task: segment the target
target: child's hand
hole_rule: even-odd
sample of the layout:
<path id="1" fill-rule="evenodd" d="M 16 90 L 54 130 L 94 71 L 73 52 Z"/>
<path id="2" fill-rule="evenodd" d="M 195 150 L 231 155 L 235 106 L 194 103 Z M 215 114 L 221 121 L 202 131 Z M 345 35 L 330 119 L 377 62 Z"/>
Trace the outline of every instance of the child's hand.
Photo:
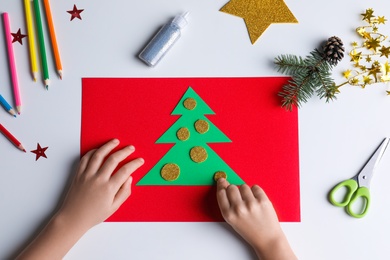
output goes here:
<path id="1" fill-rule="evenodd" d="M 118 164 L 127 158 L 134 151 L 134 147 L 130 146 L 124 148 L 109 155 L 112 150 L 119 144 L 119 140 L 115 139 L 108 142 L 97 150 L 93 150 L 84 155 L 81 160 L 76 174 L 60 209 L 52 218 L 40 233 L 16 259 L 43 260 L 62 259 L 84 233 L 93 226 L 103 221 L 115 212 L 124 201 L 130 196 L 132 179 L 131 174 L 143 164 L 144 160 L 140 158 L 131 161 L 123 166 L 112 176 L 113 171 L 117 168 Z"/>
<path id="2" fill-rule="evenodd" d="M 110 141 L 98 149 L 90 151 L 82 157 L 76 176 L 75 176 L 63 203 L 57 215 L 65 221 L 82 229 L 86 230 L 103 221 L 115 212 L 124 201 L 130 196 L 132 179 L 131 174 L 143 164 L 144 160 L 140 158 L 131 161 L 123 166 L 113 175 L 112 174 L 120 162 L 121 162 L 134 152 L 134 146 L 128 146 L 108 156 L 111 151 L 119 144 L 119 140 L 115 139 Z"/>
<path id="3" fill-rule="evenodd" d="M 230 185 L 223 177 L 217 180 L 217 199 L 222 215 L 228 224 L 254 248 L 259 258 L 264 259 L 296 259 L 296 258 L 289 245 L 280 226 L 276 213 L 271 202 L 263 190 L 259 186 L 255 185 L 251 188 L 245 184 L 239 188 L 234 185 Z"/>

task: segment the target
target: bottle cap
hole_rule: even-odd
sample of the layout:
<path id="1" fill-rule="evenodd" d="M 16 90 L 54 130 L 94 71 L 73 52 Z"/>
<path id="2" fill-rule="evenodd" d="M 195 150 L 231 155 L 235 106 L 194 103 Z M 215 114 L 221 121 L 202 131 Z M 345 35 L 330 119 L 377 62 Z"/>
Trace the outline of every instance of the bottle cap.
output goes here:
<path id="1" fill-rule="evenodd" d="M 185 13 L 177 15 L 178 16 L 175 16 L 172 22 L 173 23 L 177 25 L 180 29 L 183 29 L 188 23 L 187 18 L 189 14 L 189 12 L 185 12 Z"/>

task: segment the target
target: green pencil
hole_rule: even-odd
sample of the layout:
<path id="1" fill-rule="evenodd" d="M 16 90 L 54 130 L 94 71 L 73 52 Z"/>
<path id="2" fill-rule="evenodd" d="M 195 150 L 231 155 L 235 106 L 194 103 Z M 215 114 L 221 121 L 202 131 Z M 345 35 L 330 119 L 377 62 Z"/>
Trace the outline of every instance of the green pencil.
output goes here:
<path id="1" fill-rule="evenodd" d="M 45 44 L 42 21 L 40 9 L 39 2 L 38 0 L 34 0 L 34 4 L 36 23 L 38 35 L 39 45 L 41 61 L 42 66 L 44 83 L 46 87 L 47 90 L 49 86 L 49 73 L 47 60 Z"/>

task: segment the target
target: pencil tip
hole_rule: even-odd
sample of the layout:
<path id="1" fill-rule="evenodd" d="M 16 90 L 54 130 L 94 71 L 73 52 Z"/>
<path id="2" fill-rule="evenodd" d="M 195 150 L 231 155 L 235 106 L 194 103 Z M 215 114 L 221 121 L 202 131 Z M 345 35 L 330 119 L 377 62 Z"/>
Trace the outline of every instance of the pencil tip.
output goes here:
<path id="1" fill-rule="evenodd" d="M 14 115 L 12 115 L 16 118 L 18 116 Z"/>
<path id="2" fill-rule="evenodd" d="M 44 84 L 47 90 L 48 90 L 50 82 L 50 80 L 49 79 L 45 79 L 44 82 Z"/>
<path id="3" fill-rule="evenodd" d="M 58 70 L 58 73 L 61 80 L 62 80 L 63 76 L 63 74 L 62 70 Z"/>
<path id="4" fill-rule="evenodd" d="M 23 150 L 26 154 L 27 151 L 24 149 Z"/>

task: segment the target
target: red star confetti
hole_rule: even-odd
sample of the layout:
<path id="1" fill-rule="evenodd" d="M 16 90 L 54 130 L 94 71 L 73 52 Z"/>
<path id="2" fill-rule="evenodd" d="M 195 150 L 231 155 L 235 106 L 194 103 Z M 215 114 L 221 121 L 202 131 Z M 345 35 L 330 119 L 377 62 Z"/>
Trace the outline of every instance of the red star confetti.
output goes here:
<path id="1" fill-rule="evenodd" d="M 77 9 L 76 5 L 74 5 L 73 10 L 67 11 L 70 15 L 71 13 L 71 17 L 70 21 L 71 21 L 75 18 L 77 18 L 81 20 L 82 20 L 81 15 L 80 17 L 80 13 L 84 11 L 84 9 Z"/>
<path id="2" fill-rule="evenodd" d="M 26 37 L 28 35 L 25 35 L 21 33 L 21 29 L 19 27 L 19 31 L 18 29 L 17 33 L 11 33 L 11 34 L 13 37 L 12 43 L 16 42 L 17 40 L 22 46 L 23 44 L 22 39 Z"/>
<path id="3" fill-rule="evenodd" d="M 42 148 L 38 142 L 37 144 L 37 148 L 36 150 L 32 150 L 31 152 L 36 154 L 36 162 L 42 155 L 42 157 L 47 158 L 47 157 L 45 153 L 45 152 L 48 148 L 49 147 L 44 147 Z"/>

